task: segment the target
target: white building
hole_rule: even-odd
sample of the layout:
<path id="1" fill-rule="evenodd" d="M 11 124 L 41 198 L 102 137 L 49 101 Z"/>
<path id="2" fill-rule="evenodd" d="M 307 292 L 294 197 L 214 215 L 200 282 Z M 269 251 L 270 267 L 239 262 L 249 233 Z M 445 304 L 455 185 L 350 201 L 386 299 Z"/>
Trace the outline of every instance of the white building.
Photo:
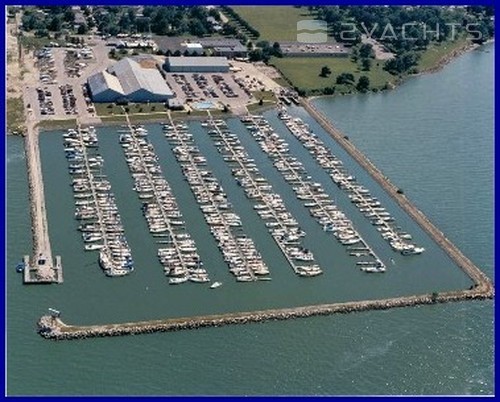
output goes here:
<path id="1" fill-rule="evenodd" d="M 166 63 L 166 70 L 170 72 L 200 73 L 219 72 L 229 72 L 229 65 L 227 57 L 168 57 Z"/>
<path id="2" fill-rule="evenodd" d="M 144 68 L 137 62 L 130 58 L 125 58 L 112 66 L 106 71 L 101 72 L 89 77 L 88 82 L 93 101 L 96 102 L 114 102 L 120 99 L 126 99 L 131 102 L 163 102 L 173 97 L 173 93 L 159 72 L 156 68 Z"/>

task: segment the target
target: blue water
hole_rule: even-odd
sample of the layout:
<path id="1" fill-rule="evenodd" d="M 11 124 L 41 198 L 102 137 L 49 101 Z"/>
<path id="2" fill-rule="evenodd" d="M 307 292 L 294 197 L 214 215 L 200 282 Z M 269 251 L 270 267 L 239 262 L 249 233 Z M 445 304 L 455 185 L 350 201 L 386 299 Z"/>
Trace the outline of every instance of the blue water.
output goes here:
<path id="1" fill-rule="evenodd" d="M 302 304 L 375 297 L 436 289 L 463 288 L 468 282 L 464 275 L 427 243 L 424 255 L 401 260 L 383 276 L 362 275 L 342 253 L 343 249 L 321 231 L 266 157 L 237 120 L 228 123 L 306 231 L 310 246 L 326 274 L 307 282 L 294 276 L 231 176 L 230 171 L 198 122 L 189 125 L 212 168 L 271 269 L 272 282 L 236 284 L 229 274 L 158 124 L 148 126 L 150 137 L 206 267 L 213 280 L 222 280 L 225 285 L 215 291 L 192 284 L 169 287 L 154 253 L 157 246 L 148 232 L 118 140 L 117 128 L 99 128 L 100 148 L 137 267 L 132 276 L 124 278 L 106 278 L 96 263 L 96 253 L 85 253 L 73 217 L 74 207 L 60 133 L 43 133 L 41 147 L 51 241 L 54 253 L 63 257 L 65 283 L 58 286 L 23 286 L 14 266 L 31 247 L 26 171 L 21 138 L 7 138 L 7 326 L 7 393 L 13 395 L 56 395 L 293 394 L 493 394 L 493 305 L 492 301 L 460 303 L 190 331 L 175 333 L 66 342 L 45 341 L 35 333 L 36 320 L 51 306 L 59 308 L 68 323 L 99 323 Z M 437 74 L 415 78 L 393 92 L 374 95 L 316 100 L 316 104 L 396 183 L 487 275 L 493 272 L 493 46 L 464 55 Z M 300 108 L 291 111 L 305 119 L 367 186 L 393 210 L 397 220 L 422 242 L 426 238 Z M 299 144 L 294 141 L 272 111 L 265 114 L 296 155 L 344 209 L 351 208 Z M 353 221 L 381 251 L 384 247 L 352 209 Z"/>

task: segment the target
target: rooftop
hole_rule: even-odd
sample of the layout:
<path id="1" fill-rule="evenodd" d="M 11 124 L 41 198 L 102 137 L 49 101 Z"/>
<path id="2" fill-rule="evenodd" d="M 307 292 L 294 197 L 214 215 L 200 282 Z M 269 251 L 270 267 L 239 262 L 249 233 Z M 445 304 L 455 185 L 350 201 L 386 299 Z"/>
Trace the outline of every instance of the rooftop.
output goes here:
<path id="1" fill-rule="evenodd" d="M 170 66 L 183 66 L 187 65 L 192 66 L 221 66 L 228 67 L 229 65 L 228 61 L 226 57 L 168 57 L 167 61 Z"/>

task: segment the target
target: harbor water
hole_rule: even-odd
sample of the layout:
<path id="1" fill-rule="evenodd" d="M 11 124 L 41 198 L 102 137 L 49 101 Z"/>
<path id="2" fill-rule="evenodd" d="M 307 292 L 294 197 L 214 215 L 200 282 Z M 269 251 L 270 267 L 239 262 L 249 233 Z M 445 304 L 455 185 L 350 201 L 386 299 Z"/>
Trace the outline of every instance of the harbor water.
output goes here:
<path id="1" fill-rule="evenodd" d="M 290 150 L 353 222 L 355 227 L 388 266 L 383 275 L 362 273 L 345 249 L 318 226 L 239 120 L 229 119 L 228 124 L 307 234 L 303 244 L 312 251 L 325 274 L 315 278 L 298 278 L 292 271 L 200 122 L 189 122 L 190 130 L 214 173 L 270 269 L 272 282 L 236 283 L 220 253 L 159 124 L 146 125 L 164 175 L 170 184 L 211 280 L 224 283 L 213 291 L 206 285 L 190 283 L 170 287 L 155 254 L 160 245 L 150 236 L 119 141 L 119 127 L 98 127 L 100 151 L 136 266 L 133 274 L 119 278 L 106 278 L 97 263 L 97 252 L 86 252 L 74 216 L 75 208 L 61 132 L 42 133 L 40 144 L 52 253 L 62 256 L 65 283 L 58 286 L 24 286 L 14 268 L 22 256 L 32 250 L 26 175 L 22 138 L 7 138 L 7 393 L 14 395 L 50 395 L 109 394 L 124 395 L 277 394 L 493 394 L 493 302 L 470 302 L 199 330 L 174 333 L 61 342 L 46 341 L 35 333 L 36 320 L 51 307 L 58 308 L 67 323 L 96 324 L 357 300 L 466 288 L 472 283 L 402 210 L 337 146 L 303 109 L 290 107 L 291 114 L 302 118 L 325 141 L 353 174 L 387 207 L 399 225 L 427 250 L 420 256 L 404 256 L 394 253 L 279 120 L 274 110 L 264 114 L 273 127 L 290 145 Z M 392 92 L 355 97 L 317 99 L 313 103 L 342 130 L 465 254 L 492 278 L 493 260 L 493 45 L 462 56 L 439 73 L 415 78 Z"/>

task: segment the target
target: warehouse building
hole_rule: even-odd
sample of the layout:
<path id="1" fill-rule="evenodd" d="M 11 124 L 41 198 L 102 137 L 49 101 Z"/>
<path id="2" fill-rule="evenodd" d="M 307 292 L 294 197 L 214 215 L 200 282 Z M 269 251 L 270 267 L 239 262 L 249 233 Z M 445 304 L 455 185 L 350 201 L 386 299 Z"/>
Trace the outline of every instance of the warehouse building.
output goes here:
<path id="1" fill-rule="evenodd" d="M 125 99 L 131 102 L 163 102 L 173 97 L 173 93 L 159 72 L 156 68 L 146 68 L 136 61 L 130 58 L 125 58 L 109 68 L 105 71 L 95 74 L 88 78 L 88 84 L 93 102 L 115 102 L 119 100 Z"/>
<path id="2" fill-rule="evenodd" d="M 242 44 L 239 40 L 235 39 L 217 38 L 201 38 L 200 43 L 206 48 L 213 49 L 213 55 L 218 56 L 223 56 L 228 58 L 243 57 L 248 57 L 248 48 Z"/>
<path id="3" fill-rule="evenodd" d="M 227 57 L 167 57 L 165 68 L 168 72 L 177 73 L 210 73 L 214 72 L 223 73 L 229 71 L 229 65 Z"/>

